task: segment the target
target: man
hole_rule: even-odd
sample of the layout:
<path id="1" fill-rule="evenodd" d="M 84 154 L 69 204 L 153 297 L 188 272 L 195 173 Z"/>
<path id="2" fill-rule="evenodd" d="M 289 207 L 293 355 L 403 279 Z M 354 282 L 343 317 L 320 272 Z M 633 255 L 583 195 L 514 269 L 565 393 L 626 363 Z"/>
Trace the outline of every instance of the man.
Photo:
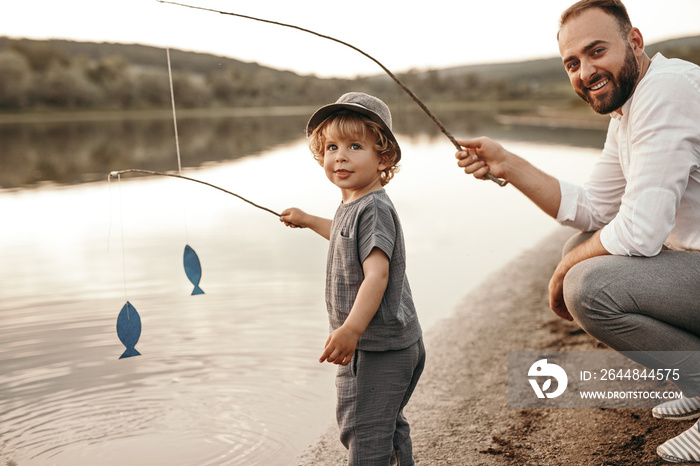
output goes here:
<path id="1" fill-rule="evenodd" d="M 700 416 L 700 67 L 682 60 L 668 59 L 659 54 L 652 59 L 645 54 L 642 33 L 631 25 L 625 6 L 618 0 L 581 0 L 562 14 L 558 40 L 561 58 L 575 92 L 597 112 L 612 116 L 604 148 L 588 183 L 583 188 L 553 178 L 488 138 L 458 141 L 465 149 L 457 152 L 458 165 L 481 180 L 489 173 L 507 180 L 556 220 L 585 232 L 572 238 L 549 283 L 550 308 L 560 317 L 578 322 L 587 332 L 616 350 L 643 352 L 640 362 L 678 368 L 683 376 L 677 383 L 685 398 L 654 407 L 654 417 L 691 420 Z M 700 421 L 687 431 L 657 447 L 658 454 L 668 461 L 700 461 Z"/>

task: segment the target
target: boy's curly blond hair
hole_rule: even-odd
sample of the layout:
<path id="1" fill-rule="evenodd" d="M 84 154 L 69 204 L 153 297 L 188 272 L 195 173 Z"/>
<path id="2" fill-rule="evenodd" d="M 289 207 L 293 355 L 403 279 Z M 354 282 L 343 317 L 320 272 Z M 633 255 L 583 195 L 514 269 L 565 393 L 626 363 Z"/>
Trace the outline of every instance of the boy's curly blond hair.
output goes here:
<path id="1" fill-rule="evenodd" d="M 324 162 L 325 142 L 329 133 L 336 137 L 346 139 L 363 139 L 370 134 L 374 135 L 376 141 L 374 147 L 382 160 L 387 166 L 380 175 L 381 186 L 385 186 L 399 170 L 397 144 L 386 136 L 381 126 L 358 113 L 349 111 L 339 111 L 328 118 L 315 128 L 309 137 L 309 146 L 315 160 L 322 166 Z"/>

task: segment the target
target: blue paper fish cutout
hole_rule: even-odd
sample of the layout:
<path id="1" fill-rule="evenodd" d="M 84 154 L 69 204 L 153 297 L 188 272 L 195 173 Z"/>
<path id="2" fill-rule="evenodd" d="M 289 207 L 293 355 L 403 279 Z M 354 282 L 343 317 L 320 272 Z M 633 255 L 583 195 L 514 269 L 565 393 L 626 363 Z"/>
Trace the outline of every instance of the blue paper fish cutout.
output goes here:
<path id="1" fill-rule="evenodd" d="M 142 326 L 140 316 L 134 307 L 127 301 L 118 315 L 116 327 L 118 336 L 123 345 L 126 347 L 126 351 L 121 355 L 119 359 L 135 356 L 139 356 L 141 354 L 134 348 L 140 337 Z"/>
<path id="2" fill-rule="evenodd" d="M 198 257 L 195 251 L 188 245 L 185 246 L 183 261 L 185 272 L 188 278 L 195 287 L 191 295 L 205 294 L 204 292 L 199 286 L 202 274 L 201 265 Z"/>

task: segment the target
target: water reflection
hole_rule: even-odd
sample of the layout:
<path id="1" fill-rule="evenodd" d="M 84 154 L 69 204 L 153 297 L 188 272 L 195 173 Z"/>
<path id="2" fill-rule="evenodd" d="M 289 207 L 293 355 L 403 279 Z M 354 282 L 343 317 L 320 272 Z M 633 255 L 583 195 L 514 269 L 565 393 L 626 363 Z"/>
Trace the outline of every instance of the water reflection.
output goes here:
<path id="1" fill-rule="evenodd" d="M 160 171 L 171 171 L 177 168 L 173 122 L 169 118 L 150 119 L 126 118 L 121 120 L 36 123 L 28 124 L 0 124 L 0 189 L 29 187 L 48 182 L 67 184 L 101 180 L 111 171 L 132 168 Z M 214 162 L 234 160 L 303 138 L 303 129 L 309 113 L 304 110 L 295 114 L 236 117 L 178 118 L 178 127 L 183 167 L 195 167 Z M 498 139 L 572 145 L 580 147 L 602 147 L 603 134 L 601 130 L 584 130 L 575 128 L 513 125 L 505 126 L 498 123 L 496 113 L 445 109 L 438 108 L 435 113 L 454 136 L 488 135 Z M 432 120 L 411 102 L 398 101 L 394 125 L 397 133 L 415 136 L 426 135 L 435 138 L 444 137 Z"/>
<path id="2" fill-rule="evenodd" d="M 13 188 L 30 186 L 49 181 L 64 184 L 101 180 L 112 170 L 135 168 L 160 171 L 177 170 L 177 163 L 173 121 L 166 119 L 143 120 L 139 119 L 118 121 L 51 123 L 0 125 L 0 167 L 0 188 Z M 276 145 L 287 143 L 302 136 L 306 116 L 263 116 L 252 118 L 179 118 L 178 125 L 180 148 L 184 167 L 196 167 L 210 162 L 232 160 L 247 155 L 259 153 Z"/>

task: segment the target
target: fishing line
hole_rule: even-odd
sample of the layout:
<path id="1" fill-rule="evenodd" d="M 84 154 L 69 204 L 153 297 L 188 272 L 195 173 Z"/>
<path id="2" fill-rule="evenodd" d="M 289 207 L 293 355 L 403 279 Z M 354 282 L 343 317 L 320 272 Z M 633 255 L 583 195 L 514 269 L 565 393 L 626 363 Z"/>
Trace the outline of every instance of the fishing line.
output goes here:
<path id="1" fill-rule="evenodd" d="M 118 181 L 119 212 L 120 216 L 121 249 L 122 253 L 123 277 L 125 300 L 127 297 L 126 272 L 126 265 L 124 241 L 124 228 L 122 199 L 121 186 L 121 177 L 117 172 L 116 174 Z M 110 210 L 108 231 L 107 244 L 108 253 L 111 240 L 111 233 L 113 212 L 112 211 L 113 205 L 111 180 L 112 172 L 108 177 Z"/>
<path id="2" fill-rule="evenodd" d="M 184 250 L 183 259 L 183 264 L 185 269 L 185 273 L 195 287 L 192 294 L 204 294 L 204 292 L 199 286 L 202 274 L 201 264 L 198 256 L 194 250 L 189 244 L 189 238 L 187 216 L 185 204 L 184 192 L 181 191 L 182 207 L 185 226 L 186 245 Z M 182 168 L 178 134 L 177 121 L 172 72 L 169 47 L 166 49 L 171 100 L 173 115 L 173 119 L 176 148 L 178 163 L 178 172 L 182 176 Z"/>
<path id="3" fill-rule="evenodd" d="M 119 205 L 122 254 L 123 280 L 125 303 L 118 314 L 116 325 L 117 335 L 119 339 L 125 347 L 125 350 L 119 358 L 120 359 L 136 356 L 141 354 L 135 347 L 141 335 L 141 319 L 138 312 L 128 300 L 125 245 L 124 240 L 124 225 L 121 186 L 121 177 L 118 175 Z M 111 212 L 111 178 L 107 177 L 110 184 L 110 214 Z M 110 231 L 111 229 L 111 215 L 110 217 Z"/>
<path id="4" fill-rule="evenodd" d="M 121 184 L 121 177 L 117 173 L 118 181 L 119 208 L 120 220 L 121 246 L 122 255 L 123 275 L 125 300 L 127 297 L 126 274 L 126 266 L 124 242 L 123 215 Z M 113 212 L 112 186 L 111 183 L 111 173 L 108 177 L 109 193 L 109 202 L 110 206 L 109 213 L 109 221 L 107 243 L 107 251 L 110 252 L 111 235 Z"/>
<path id="5" fill-rule="evenodd" d="M 177 160 L 178 164 L 178 173 L 182 176 L 182 168 L 178 129 L 176 111 L 171 64 L 170 51 L 170 47 L 166 48 L 168 72 L 170 91 L 172 111 Z M 185 199 L 184 192 L 180 191 L 183 214 L 185 231 L 185 239 L 187 244 L 189 241 L 189 237 L 187 211 L 185 205 Z"/>
<path id="6" fill-rule="evenodd" d="M 355 50 L 375 63 L 392 78 L 433 121 L 445 136 L 450 140 L 457 150 L 464 150 L 461 146 L 441 122 L 414 93 L 387 68 L 383 64 L 373 57 L 357 47 L 346 42 L 305 28 L 289 24 L 260 18 L 241 14 L 191 5 L 164 0 L 156 0 L 161 3 L 168 4 L 194 9 L 212 12 L 237 17 L 294 29 L 314 35 L 318 37 L 330 40 Z M 489 172 L 486 177 L 501 186 L 507 185 L 509 181 L 498 178 Z"/>
<path id="7" fill-rule="evenodd" d="M 170 49 L 166 48 L 168 71 L 170 90 L 172 108 L 174 129 L 175 138 L 176 146 L 176 150 L 178 165 L 178 173 L 182 175 L 182 169 L 179 139 L 177 121 L 174 93 L 171 64 L 170 53 Z"/>
<path id="8" fill-rule="evenodd" d="M 126 272 L 126 259 L 124 239 L 124 228 L 122 200 L 121 185 L 121 176 L 118 176 L 119 207 L 120 219 L 121 246 L 122 253 L 123 275 L 124 290 L 125 300 L 128 301 L 127 285 Z"/>
<path id="9" fill-rule="evenodd" d="M 135 347 L 140 337 L 142 325 L 139 313 L 128 300 L 125 245 L 124 236 L 124 224 L 121 185 L 121 176 L 117 173 L 118 183 L 119 205 L 122 260 L 123 283 L 125 303 L 121 309 L 117 317 L 116 328 L 118 338 L 126 348 L 119 359 L 140 355 L 141 354 Z M 112 197 L 111 173 L 108 177 L 110 208 L 110 217 L 108 235 L 108 251 L 111 238 L 112 216 L 113 218 L 112 206 L 113 202 Z"/>

